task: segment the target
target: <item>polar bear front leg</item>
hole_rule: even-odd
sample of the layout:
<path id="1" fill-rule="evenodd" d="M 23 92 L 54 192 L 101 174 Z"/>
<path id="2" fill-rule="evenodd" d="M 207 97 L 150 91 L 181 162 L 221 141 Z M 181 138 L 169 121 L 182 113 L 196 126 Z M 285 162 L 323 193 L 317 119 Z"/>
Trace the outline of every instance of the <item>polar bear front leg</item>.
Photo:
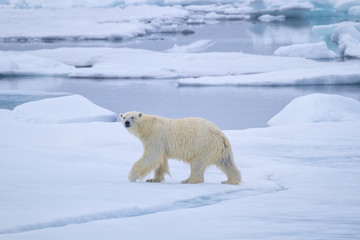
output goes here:
<path id="1" fill-rule="evenodd" d="M 146 180 L 148 181 L 146 182 L 161 182 L 165 180 L 164 174 L 169 174 L 170 176 L 168 165 L 168 161 L 165 157 L 159 167 L 160 168 L 155 169 L 154 174 L 154 178 Z"/>
<path id="2" fill-rule="evenodd" d="M 154 169 L 158 169 L 163 162 L 163 158 L 160 157 L 153 154 L 145 154 L 136 162 L 135 162 L 128 176 L 128 178 L 131 182 L 135 182 L 136 180 L 144 178 L 147 175 Z"/>

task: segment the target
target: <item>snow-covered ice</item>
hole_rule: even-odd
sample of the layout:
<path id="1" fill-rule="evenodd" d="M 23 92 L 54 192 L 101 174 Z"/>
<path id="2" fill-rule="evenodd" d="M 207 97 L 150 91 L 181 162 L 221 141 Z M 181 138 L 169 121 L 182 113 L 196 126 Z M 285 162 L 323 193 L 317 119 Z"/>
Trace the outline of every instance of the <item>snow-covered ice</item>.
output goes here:
<path id="1" fill-rule="evenodd" d="M 12 52 L 0 51 L 0 76 L 5 75 L 66 75 L 75 68 L 59 62 L 55 60 L 40 57 L 20 52 Z"/>
<path id="2" fill-rule="evenodd" d="M 69 239 L 73 238 L 90 240 L 115 238 L 138 239 L 155 235 L 157 239 L 240 239 L 356 239 L 360 237 L 359 226 L 360 139 L 360 121 L 342 121 L 337 122 L 310 122 L 294 125 L 280 125 L 268 128 L 224 131 L 232 144 L 237 164 L 242 172 L 244 183 L 238 187 L 219 184 L 225 177 L 219 170 L 212 168 L 207 170 L 204 184 L 184 185 L 179 183 L 189 175 L 189 167 L 176 161 L 170 161 L 171 178 L 167 177 L 166 182 L 158 184 L 141 182 L 131 183 L 126 179 L 131 166 L 142 154 L 141 143 L 127 132 L 119 122 L 103 122 L 56 124 L 37 124 L 22 122 L 9 122 L 0 124 L 0 183 L 0 239 L 13 240 Z M 304 110 L 313 108 L 311 101 L 302 101 L 292 107 Z M 323 104 L 333 104 L 333 99 L 316 95 L 309 98 L 322 99 Z M 338 107 L 348 107 L 349 101 L 342 99 Z M 78 99 L 72 98 L 75 106 Z"/>
<path id="3" fill-rule="evenodd" d="M 313 59 L 322 59 L 335 58 L 337 55 L 333 51 L 329 50 L 325 42 L 321 41 L 323 42 L 313 43 L 296 44 L 288 46 L 284 46 L 277 49 L 274 53 L 274 55 L 278 56 L 297 57 L 301 57 Z"/>
<path id="4" fill-rule="evenodd" d="M 98 106 L 92 103 L 87 99 L 79 95 L 69 95 L 60 97 L 48 98 L 36 101 L 27 102 L 14 108 L 11 115 L 7 113 L 7 118 L 0 120 L 10 121 L 10 120 L 36 123 L 40 124 L 69 123 L 92 122 L 94 121 L 111 122 L 117 120 L 117 115 L 114 113 L 108 110 Z"/>
<path id="5" fill-rule="evenodd" d="M 185 78 L 177 80 L 178 86 L 278 86 L 301 85 L 328 85 L 359 84 L 360 81 L 359 63 L 353 62 L 355 63 L 316 63 L 314 66 L 305 68 L 304 65 L 299 64 L 300 68 L 295 66 L 291 68 L 283 66 L 284 70 L 273 70 L 258 73 L 227 76 L 210 76 L 195 78 Z M 283 58 L 287 60 L 292 58 Z"/>
<path id="6" fill-rule="evenodd" d="M 194 80 L 178 80 L 180 85 L 190 84 L 199 85 L 229 84 L 258 85 L 327 84 L 350 84 L 359 83 L 359 62 L 351 62 L 336 63 L 328 62 L 319 62 L 307 59 L 273 56 L 264 56 L 232 52 L 208 52 L 200 53 L 164 52 L 124 48 L 58 48 L 29 51 L 25 53 L 9 52 L 3 52 L 3 62 L 11 62 L 14 57 L 21 55 L 21 60 L 25 55 L 29 58 L 41 59 L 41 62 L 23 62 L 15 67 L 9 64 L 0 74 L 7 75 L 17 75 L 42 74 L 55 75 L 60 74 L 64 76 L 78 78 L 179 78 L 194 77 Z M 184 48 L 195 50 L 199 50 L 199 42 Z M 219 81 L 208 81 L 204 79 L 222 79 Z M 74 68 L 80 66 L 88 66 L 80 68 Z M 49 64 L 45 63 L 48 58 Z"/>
<path id="7" fill-rule="evenodd" d="M 126 39 L 153 32 L 161 32 L 163 27 L 173 24 L 188 16 L 188 12 L 182 9 L 172 7 L 146 6 L 131 6 L 124 8 L 109 8 L 101 9 L 77 8 L 57 9 L 0 9 L 0 39 L 7 41 L 51 41 L 64 40 L 73 41 L 96 40 L 119 40 Z"/>
<path id="8" fill-rule="evenodd" d="M 267 122 L 269 126 L 278 126 L 292 124 L 314 123 L 319 122 L 335 122 L 356 121 L 360 120 L 360 103 L 354 99 L 337 95 L 317 94 L 311 94 L 297 98 L 292 101 L 280 112 Z"/>

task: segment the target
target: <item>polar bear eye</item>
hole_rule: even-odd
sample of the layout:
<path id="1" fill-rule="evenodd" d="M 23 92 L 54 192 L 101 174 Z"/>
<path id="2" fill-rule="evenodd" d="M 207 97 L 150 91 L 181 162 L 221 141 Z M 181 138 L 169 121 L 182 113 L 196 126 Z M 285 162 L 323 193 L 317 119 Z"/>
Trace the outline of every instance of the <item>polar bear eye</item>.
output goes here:
<path id="1" fill-rule="evenodd" d="M 134 117 L 131 117 L 131 119 L 134 119 Z"/>

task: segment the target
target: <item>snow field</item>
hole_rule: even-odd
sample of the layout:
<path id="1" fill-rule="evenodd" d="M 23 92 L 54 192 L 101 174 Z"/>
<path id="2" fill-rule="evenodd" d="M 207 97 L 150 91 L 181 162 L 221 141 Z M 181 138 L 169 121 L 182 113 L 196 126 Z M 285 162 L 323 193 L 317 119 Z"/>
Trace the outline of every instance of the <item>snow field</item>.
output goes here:
<path id="1" fill-rule="evenodd" d="M 75 237 L 82 239 L 124 238 L 142 239 L 146 236 L 156 236 L 160 239 L 181 239 L 188 237 L 199 239 L 356 239 L 360 236 L 358 215 L 359 211 L 360 150 L 360 132 L 354 130 L 360 128 L 360 118 L 345 122 L 342 117 L 336 122 L 315 122 L 314 113 L 307 115 L 303 112 L 296 111 L 299 117 L 304 115 L 309 121 L 293 124 L 287 109 L 311 109 L 315 101 L 323 102 L 324 116 L 334 104 L 339 108 L 349 111 L 359 107 L 360 103 L 340 96 L 314 94 L 296 99 L 280 112 L 289 123 L 267 128 L 225 131 L 233 147 L 236 162 L 242 173 L 244 182 L 240 187 L 219 184 L 226 177 L 216 168 L 207 169 L 204 184 L 188 185 L 179 184 L 189 173 L 189 166 L 170 159 L 170 170 L 172 177 L 167 176 L 165 183 L 128 182 L 127 175 L 131 166 L 142 154 L 141 143 L 124 129 L 120 122 L 96 122 L 57 124 L 37 124 L 22 122 L 9 122 L 0 124 L 0 151 L 0 179 L 1 183 L 0 210 L 2 214 L 0 221 L 0 239 L 63 239 Z M 75 103 L 68 106 L 75 106 L 79 98 L 70 98 Z M 32 108 L 45 103 L 33 102 Z M 67 102 L 68 97 L 62 97 L 57 100 Z"/>

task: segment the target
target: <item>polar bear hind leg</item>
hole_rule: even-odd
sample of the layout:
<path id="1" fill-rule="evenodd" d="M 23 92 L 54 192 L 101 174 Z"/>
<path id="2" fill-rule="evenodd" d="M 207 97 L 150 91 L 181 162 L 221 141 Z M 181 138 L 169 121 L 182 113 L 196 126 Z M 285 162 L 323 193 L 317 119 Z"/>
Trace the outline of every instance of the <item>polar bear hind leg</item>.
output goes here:
<path id="1" fill-rule="evenodd" d="M 228 179 L 227 181 L 223 181 L 222 184 L 232 184 L 236 185 L 241 183 L 241 175 L 234 162 L 234 160 L 232 156 L 232 154 L 228 153 L 225 157 L 220 160 L 216 165 L 218 167 L 227 175 Z"/>
<path id="2" fill-rule="evenodd" d="M 191 170 L 190 177 L 182 182 L 183 184 L 187 184 L 189 183 L 193 184 L 196 183 L 200 183 L 204 182 L 204 174 L 207 167 L 207 166 L 204 161 L 203 161 L 200 159 L 195 159 L 190 162 Z"/>

